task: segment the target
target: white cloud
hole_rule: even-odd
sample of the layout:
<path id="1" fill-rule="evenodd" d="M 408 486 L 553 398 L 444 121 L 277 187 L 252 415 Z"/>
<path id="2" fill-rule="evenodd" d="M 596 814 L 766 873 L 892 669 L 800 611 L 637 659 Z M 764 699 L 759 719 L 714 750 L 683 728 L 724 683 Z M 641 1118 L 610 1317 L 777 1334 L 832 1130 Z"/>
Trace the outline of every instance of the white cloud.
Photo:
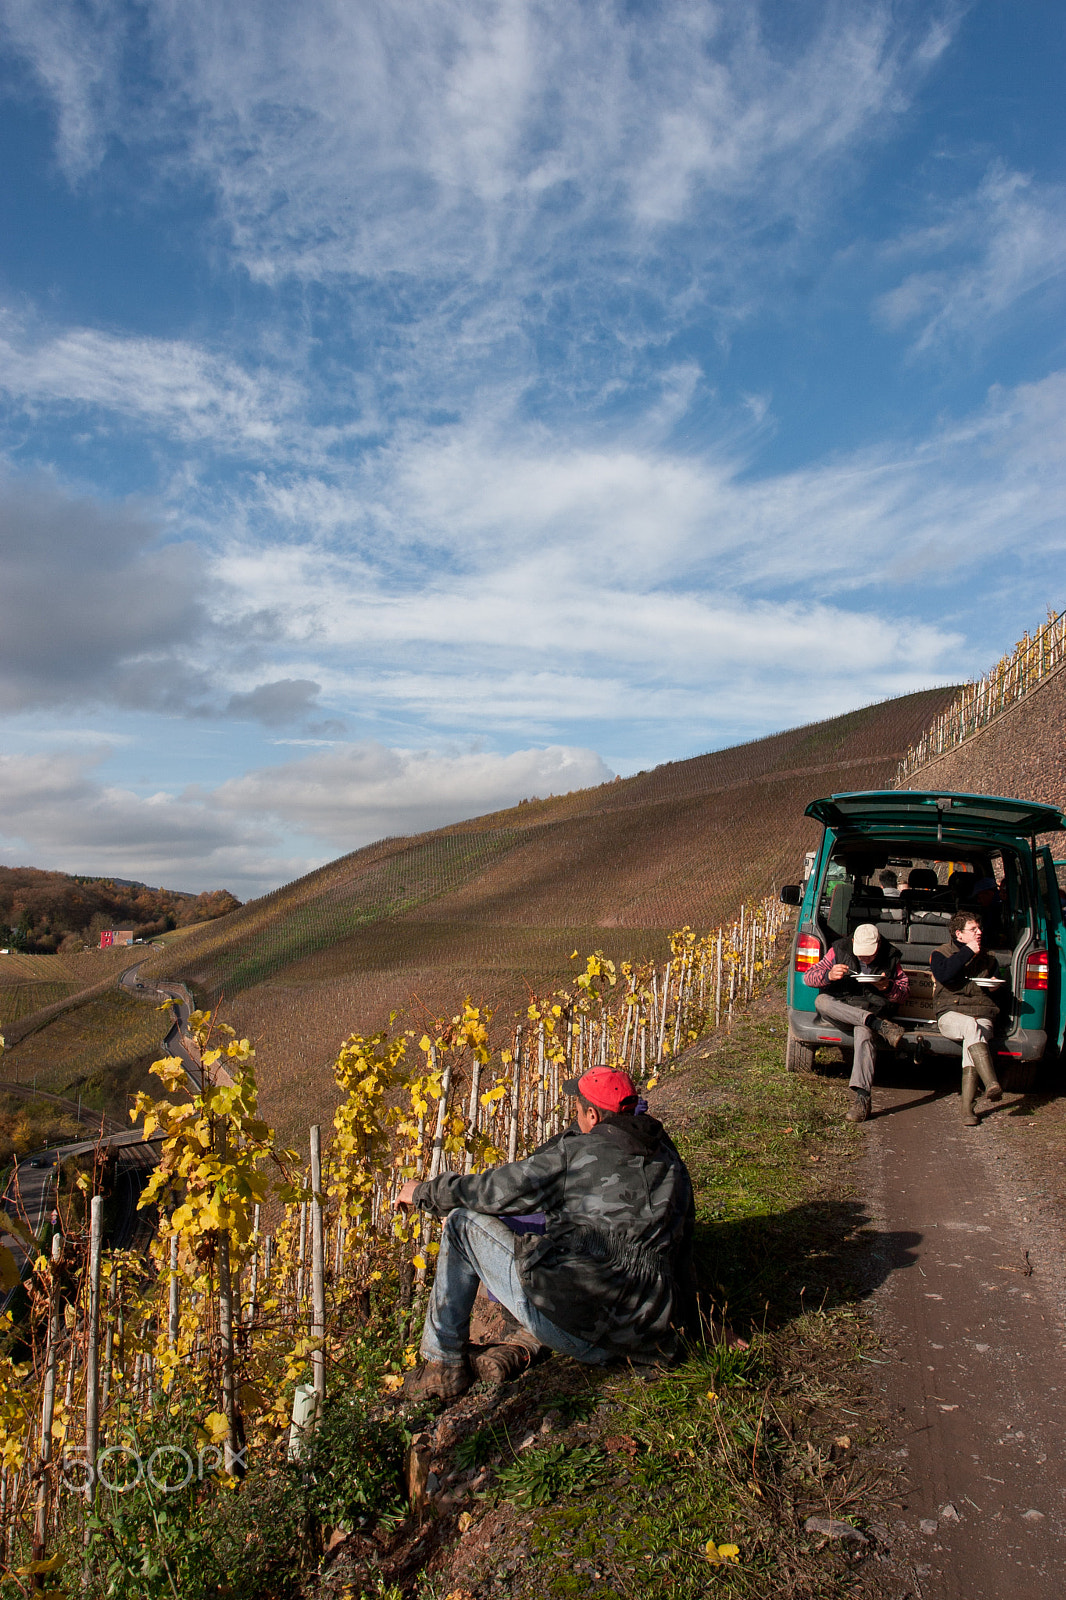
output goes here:
<path id="1" fill-rule="evenodd" d="M 173 648 L 173 640 L 197 642 L 209 621 L 201 598 L 206 567 L 201 549 L 188 542 L 166 542 L 159 517 L 134 504 L 105 505 L 86 497 L 75 497 L 46 482 L 0 482 L 0 557 L 4 566 L 0 594 L 0 710 L 11 711 L 58 704 L 84 704 L 98 698 L 163 704 L 206 691 L 207 685 Z"/>
<path id="2" fill-rule="evenodd" d="M 105 513 L 61 498 L 33 511 L 24 495 L 11 526 L 12 579 L 0 600 L 11 616 L 0 636 L 0 680 L 10 705 L 101 699 L 177 712 L 253 719 L 296 736 L 334 738 L 353 725 L 371 733 L 376 717 L 414 716 L 423 730 L 504 732 L 548 741 L 635 713 L 684 727 L 718 727 L 725 702 L 746 707 L 813 657 L 834 674 L 861 655 L 866 698 L 956 674 L 961 615 L 951 601 L 954 586 L 988 584 L 988 605 L 1035 564 L 1035 551 L 1061 547 L 1056 518 L 1066 484 L 1062 448 L 1066 375 L 993 395 L 985 407 L 921 442 L 871 448 L 782 475 L 752 477 L 742 450 L 699 458 L 674 451 L 639 429 L 609 445 L 564 444 L 544 427 L 458 426 L 400 438 L 331 475 L 260 476 L 239 537 L 218 535 L 217 551 L 163 544 L 140 512 Z M 197 660 L 210 638 L 211 674 Z"/>
<path id="3" fill-rule="evenodd" d="M 648 234 L 725 206 L 717 221 L 717 271 L 727 268 L 732 248 L 775 217 L 793 218 L 815 204 L 829 164 L 852 161 L 857 145 L 899 114 L 951 35 L 954 5 L 904 10 L 886 3 L 810 5 L 793 22 L 787 49 L 776 39 L 773 7 L 679 1 L 636 11 L 615 2 L 552 6 L 541 0 L 430 0 L 415 10 L 383 1 L 310 0 L 297 9 L 264 0 L 160 0 L 143 15 L 103 0 L 88 15 L 70 0 L 54 0 L 43 24 L 27 0 L 2 0 L 12 46 L 31 62 L 58 113 L 61 158 L 75 177 L 100 158 L 109 132 L 151 144 L 158 160 L 162 127 L 172 163 L 193 166 L 214 188 L 235 249 L 252 272 L 263 278 L 425 271 L 484 280 L 523 261 L 536 275 L 564 238 L 582 241 L 585 262 L 606 249 L 645 247 Z"/>
<path id="4" fill-rule="evenodd" d="M 426 830 L 511 805 L 534 795 L 556 794 L 606 781 L 613 775 L 594 751 L 556 746 L 508 753 L 403 750 L 369 743 L 343 746 L 244 774 L 215 788 L 144 794 L 98 780 L 94 770 L 108 752 L 0 756 L 0 858 L 68 871 L 113 874 L 190 890 L 226 887 L 244 899 L 307 872 L 335 854 L 359 847 L 385 835 Z"/>
<path id="5" fill-rule="evenodd" d="M 302 873 L 315 864 L 314 858 L 281 856 L 277 828 L 256 817 L 236 818 L 206 804 L 164 792 L 143 796 L 118 786 L 101 784 L 92 773 L 103 752 L 94 758 L 57 752 L 35 756 L 0 756 L 0 851 L 10 862 L 84 873 L 108 873 L 187 890 L 227 887 L 240 896 Z"/>
<path id="6" fill-rule="evenodd" d="M 410 834 L 516 804 L 523 798 L 565 793 L 609 780 L 614 775 L 592 750 L 557 746 L 513 751 L 506 755 L 488 751 L 445 752 L 392 749 L 369 742 L 344 746 L 288 763 L 260 769 L 223 783 L 212 795 L 213 804 L 243 815 L 267 815 L 282 819 L 287 826 L 329 841 L 337 850 L 350 850 L 387 834 Z"/>
<path id="7" fill-rule="evenodd" d="M 108 705 L 167 714 L 255 722 L 271 728 L 302 727 L 309 733 L 342 733 L 343 723 L 322 717 L 318 681 L 289 674 L 264 679 L 264 651 L 275 642 L 279 627 L 266 606 L 245 615 L 238 625 L 225 615 L 233 597 L 212 571 L 209 555 L 191 540 L 166 540 L 167 523 L 158 510 L 134 503 L 108 504 L 72 494 L 43 479 L 0 480 L 0 713 L 18 713 L 45 708 Z"/>
<path id="8" fill-rule="evenodd" d="M 264 485 L 262 503 L 280 539 L 233 545 L 219 557 L 219 575 L 254 608 L 283 592 L 292 620 L 291 636 L 322 652 L 322 682 L 333 695 L 329 651 L 366 645 L 384 673 L 395 669 L 388 652 L 431 646 L 453 673 L 457 658 L 502 649 L 523 669 L 550 653 L 554 672 L 588 671 L 595 660 L 630 664 L 625 680 L 655 659 L 672 675 L 688 660 L 765 659 L 782 666 L 799 616 L 825 635 L 830 654 L 853 613 L 870 632 L 872 656 L 882 659 L 878 638 L 895 639 L 903 656 L 930 664 L 935 656 L 943 586 L 975 578 L 974 565 L 1015 549 L 1024 557 L 1054 538 L 1065 480 L 1061 444 L 1066 413 L 1066 373 L 991 396 L 985 406 L 918 442 L 900 440 L 777 475 L 751 476 L 743 454 L 696 457 L 622 438 L 603 448 L 565 445 L 542 428 L 497 430 L 461 427 L 385 449 L 363 475 Z M 917 598 L 905 578 L 918 564 L 927 589 Z M 879 591 L 873 610 L 863 590 Z"/>
<path id="9" fill-rule="evenodd" d="M 307 444 L 306 431 L 294 420 L 302 393 L 291 379 L 274 373 L 250 373 L 233 361 L 183 341 L 126 336 L 82 328 L 50 333 L 9 310 L 0 310 L 0 389 L 27 407 L 86 408 L 117 414 L 143 427 L 162 430 L 174 441 L 208 443 L 215 449 L 238 448 L 256 453 L 290 448 L 294 434 Z"/>
<path id="10" fill-rule="evenodd" d="M 98 4 L 89 13 L 63 0 L 45 6 L 34 0 L 0 0 L 0 35 L 32 63 L 55 110 L 57 121 L 57 150 L 61 164 L 72 178 L 81 177 L 102 158 L 117 97 L 122 36 Z"/>
<path id="11" fill-rule="evenodd" d="M 1034 293 L 1066 274 L 1066 187 L 1037 184 L 1029 177 L 996 164 L 973 194 L 951 206 L 935 225 L 903 236 L 892 248 L 889 255 L 945 259 L 945 265 L 920 268 L 877 301 L 878 314 L 892 327 L 916 326 L 916 350 L 927 350 L 959 334 L 983 337 L 991 320 L 1000 318 L 1026 296 Z"/>

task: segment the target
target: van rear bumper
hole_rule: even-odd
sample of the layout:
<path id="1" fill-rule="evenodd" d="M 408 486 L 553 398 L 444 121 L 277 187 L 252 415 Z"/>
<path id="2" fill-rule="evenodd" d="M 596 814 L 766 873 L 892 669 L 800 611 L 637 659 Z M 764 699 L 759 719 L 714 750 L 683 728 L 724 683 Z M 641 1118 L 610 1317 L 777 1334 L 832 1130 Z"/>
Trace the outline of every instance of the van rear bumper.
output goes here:
<path id="1" fill-rule="evenodd" d="M 797 1039 L 812 1046 L 827 1045 L 851 1049 L 851 1037 L 814 1013 L 788 1007 L 790 1029 Z M 961 1057 L 961 1043 L 941 1035 L 934 1021 L 908 1022 L 906 1018 L 896 1018 L 906 1029 L 906 1044 L 918 1052 L 949 1056 Z M 1042 1030 L 1017 1030 L 1008 1037 L 992 1041 L 993 1053 L 1004 1060 L 1037 1061 L 1044 1056 L 1047 1044 L 1046 1033 Z"/>

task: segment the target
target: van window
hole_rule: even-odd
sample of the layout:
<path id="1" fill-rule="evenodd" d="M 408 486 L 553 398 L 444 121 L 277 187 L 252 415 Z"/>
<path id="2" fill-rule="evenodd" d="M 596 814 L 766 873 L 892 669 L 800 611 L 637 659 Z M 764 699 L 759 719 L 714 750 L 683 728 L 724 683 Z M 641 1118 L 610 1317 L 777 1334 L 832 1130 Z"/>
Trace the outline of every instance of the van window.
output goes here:
<path id="1" fill-rule="evenodd" d="M 1049 873 L 1048 856 L 1041 852 L 1037 857 L 1037 874 L 1039 891 L 1047 915 L 1053 925 L 1062 920 L 1063 897 L 1058 874 L 1053 867 Z M 1056 916 L 1056 906 L 1060 910 Z"/>
<path id="2" fill-rule="evenodd" d="M 1005 853 L 995 852 L 991 864 L 997 887 L 997 898 L 989 901 L 986 894 L 977 897 L 988 902 L 981 907 L 983 918 L 987 923 L 986 942 L 990 945 L 994 942 L 1013 948 L 1030 926 L 1031 914 L 1028 892 L 1020 858 L 1012 852 Z"/>
<path id="3" fill-rule="evenodd" d="M 950 919 L 955 910 L 973 908 L 982 916 L 988 949 L 1015 949 L 1031 926 L 1030 888 L 1022 858 L 1015 851 L 998 849 L 972 854 L 964 863 L 956 857 L 894 857 L 892 870 L 897 874 L 899 889 L 883 881 L 885 856 L 871 851 L 858 855 L 852 846 L 847 853 L 828 862 L 820 889 L 817 917 L 824 935 L 830 939 L 852 933 L 857 924 L 868 921 L 881 925 L 882 934 L 902 946 L 920 967 L 928 964 L 928 947 L 947 938 Z"/>
<path id="4" fill-rule="evenodd" d="M 828 864 L 822 883 L 818 911 L 820 923 L 834 935 L 841 936 L 847 932 L 848 914 L 855 887 L 855 880 L 844 862 L 832 861 Z"/>

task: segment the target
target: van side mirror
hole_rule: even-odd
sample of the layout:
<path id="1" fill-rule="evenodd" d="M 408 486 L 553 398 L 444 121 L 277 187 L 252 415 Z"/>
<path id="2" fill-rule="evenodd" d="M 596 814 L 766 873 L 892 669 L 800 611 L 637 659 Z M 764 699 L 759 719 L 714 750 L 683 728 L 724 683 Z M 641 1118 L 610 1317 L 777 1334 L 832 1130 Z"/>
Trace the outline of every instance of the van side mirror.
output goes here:
<path id="1" fill-rule="evenodd" d="M 797 906 L 801 904 L 802 896 L 800 885 L 784 885 L 780 892 L 780 900 L 784 905 Z"/>

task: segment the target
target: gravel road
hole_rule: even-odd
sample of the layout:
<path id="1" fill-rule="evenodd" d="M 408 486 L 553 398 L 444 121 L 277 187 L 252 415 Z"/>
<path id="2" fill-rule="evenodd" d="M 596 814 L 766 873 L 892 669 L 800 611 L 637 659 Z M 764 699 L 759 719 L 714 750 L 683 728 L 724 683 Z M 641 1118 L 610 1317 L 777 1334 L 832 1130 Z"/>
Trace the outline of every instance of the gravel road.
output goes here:
<path id="1" fill-rule="evenodd" d="M 1040 1214 L 1039 1178 L 1014 1159 L 995 1122 L 1020 1113 L 1022 1096 L 1009 1095 L 978 1129 L 961 1126 L 958 1094 L 902 1086 L 875 1089 L 876 1118 L 866 1125 L 865 1189 L 874 1222 L 891 1240 L 895 1258 L 874 1298 L 887 1358 L 882 1372 L 903 1482 L 900 1518 L 890 1530 L 894 1557 L 913 1575 L 913 1593 L 921 1600 L 999 1600 L 1060 1600 L 1066 1592 L 1066 1319 L 1063 1302 L 1066 1268 L 1061 1231 Z"/>

